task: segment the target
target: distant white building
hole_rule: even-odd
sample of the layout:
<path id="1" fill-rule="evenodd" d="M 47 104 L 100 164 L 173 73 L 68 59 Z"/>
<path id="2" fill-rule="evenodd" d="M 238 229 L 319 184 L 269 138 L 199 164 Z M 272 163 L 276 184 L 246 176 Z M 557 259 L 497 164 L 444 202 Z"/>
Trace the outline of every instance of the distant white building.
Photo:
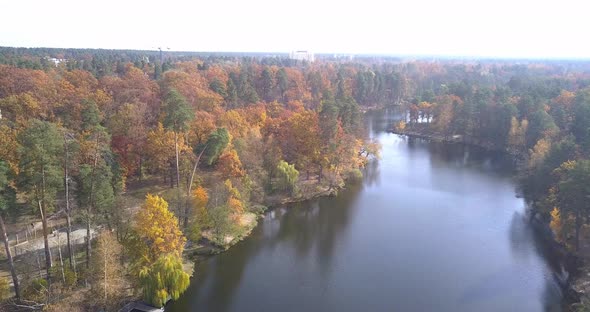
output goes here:
<path id="1" fill-rule="evenodd" d="M 314 53 L 313 53 L 309 51 L 291 51 L 289 55 L 290 59 L 299 60 L 304 60 L 310 62 L 314 62 L 315 58 Z"/>
<path id="2" fill-rule="evenodd" d="M 343 60 L 352 61 L 354 58 L 354 54 L 334 54 L 333 57 L 334 59 Z"/>
<path id="3" fill-rule="evenodd" d="M 49 61 L 53 63 L 56 67 L 61 63 L 65 61 L 65 59 L 51 58 L 47 57 L 49 58 L 45 58 Z"/>

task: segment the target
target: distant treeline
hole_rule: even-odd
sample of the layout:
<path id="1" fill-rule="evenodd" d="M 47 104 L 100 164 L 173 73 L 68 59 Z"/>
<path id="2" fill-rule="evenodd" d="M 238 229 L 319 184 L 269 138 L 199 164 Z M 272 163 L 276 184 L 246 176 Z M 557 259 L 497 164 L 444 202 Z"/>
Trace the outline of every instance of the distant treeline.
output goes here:
<path id="1" fill-rule="evenodd" d="M 126 247 L 113 253 L 126 255 L 112 263 L 125 262 L 137 286 L 149 300 L 160 306 L 170 290 L 179 295 L 189 284 L 182 273 L 182 289 L 162 289 L 155 274 L 173 266 L 178 273 L 182 247 L 186 236 L 195 243 L 204 237 L 218 245 L 239 234 L 247 214 L 260 213 L 260 205 L 280 196 L 298 198 L 341 187 L 348 179 L 358 178 L 370 157 L 378 154 L 378 146 L 366 138 L 362 124 L 362 110 L 386 107 L 407 109 L 409 126 L 447 136 L 459 135 L 482 144 L 506 149 L 530 159 L 522 178 L 522 189 L 535 214 L 550 222 L 559 240 L 572 244 L 590 215 L 588 186 L 590 143 L 590 63 L 573 61 L 413 60 L 380 56 L 361 56 L 352 60 L 323 54 L 314 62 L 293 61 L 285 55 L 168 52 L 150 51 L 0 48 L 0 221 L 18 221 L 18 216 L 31 215 L 42 221 L 44 236 L 48 237 L 47 217 L 56 211 L 63 210 L 70 231 L 72 221 L 85 225 L 88 234 L 98 225 L 115 230 L 115 237 L 103 236 L 104 246 L 114 245 L 113 238 Z M 148 232 L 129 226 L 130 212 L 122 199 L 125 188 L 144 179 L 162 180 L 161 185 L 169 185 L 173 193 L 148 198 L 135 222 L 152 226 Z M 21 281 L 24 296 L 38 289 L 66 283 L 65 273 L 56 274 L 49 246 L 45 243 L 46 278 L 33 280 L 13 266 L 15 284 Z M 67 286 L 100 283 L 67 262 L 73 275 Z M 90 239 L 85 246 L 86 263 L 94 262 Z M 155 223 L 154 213 L 166 219 Z M 71 259 L 69 246 L 65 258 Z"/>

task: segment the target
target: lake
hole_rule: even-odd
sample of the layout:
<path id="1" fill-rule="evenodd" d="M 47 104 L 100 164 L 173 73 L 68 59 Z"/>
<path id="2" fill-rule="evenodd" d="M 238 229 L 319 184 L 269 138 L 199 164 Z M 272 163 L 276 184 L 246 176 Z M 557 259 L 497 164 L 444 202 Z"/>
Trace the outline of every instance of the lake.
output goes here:
<path id="1" fill-rule="evenodd" d="M 561 311 L 561 291 L 552 274 L 558 264 L 548 256 L 544 245 L 524 218 L 525 202 L 516 196 L 512 161 L 504 155 L 457 144 L 435 143 L 386 133 L 385 129 L 400 115 L 388 111 L 367 113 L 366 121 L 367 132 L 382 144 L 381 159 L 371 162 L 364 172 L 363 181 L 349 186 L 337 196 L 281 207 L 268 212 L 250 236 L 226 252 L 198 263 L 189 289 L 181 298 L 167 307 L 167 311 L 478 311 Z"/>

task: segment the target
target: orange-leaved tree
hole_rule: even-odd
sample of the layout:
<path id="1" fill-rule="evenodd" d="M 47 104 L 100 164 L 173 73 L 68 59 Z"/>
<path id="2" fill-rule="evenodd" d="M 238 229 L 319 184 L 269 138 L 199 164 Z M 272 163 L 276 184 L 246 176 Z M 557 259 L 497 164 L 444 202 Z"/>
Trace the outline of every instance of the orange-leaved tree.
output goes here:
<path id="1" fill-rule="evenodd" d="M 232 185 L 231 180 L 227 179 L 224 184 L 228 193 L 227 204 L 230 210 L 233 214 L 233 217 L 236 221 L 244 211 L 244 204 L 242 200 L 241 195 L 238 189 Z"/>
<path id="2" fill-rule="evenodd" d="M 230 150 L 222 154 L 219 159 L 217 163 L 217 168 L 221 173 L 224 178 L 241 177 L 245 175 L 242 164 L 238 155 L 235 149 L 230 149 Z"/>
<path id="3" fill-rule="evenodd" d="M 201 233 L 202 229 L 208 225 L 209 221 L 208 213 L 206 207 L 209 200 L 209 196 L 206 189 L 199 185 L 192 193 L 192 209 L 191 213 L 189 226 L 188 230 L 188 234 L 189 238 L 193 241 L 198 241 L 201 237 Z"/>

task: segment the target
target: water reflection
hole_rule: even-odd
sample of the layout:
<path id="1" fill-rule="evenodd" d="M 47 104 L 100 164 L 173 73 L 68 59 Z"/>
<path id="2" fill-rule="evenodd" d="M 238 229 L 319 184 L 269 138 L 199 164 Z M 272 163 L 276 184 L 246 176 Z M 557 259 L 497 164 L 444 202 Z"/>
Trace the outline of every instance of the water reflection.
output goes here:
<path id="1" fill-rule="evenodd" d="M 516 197 L 510 177 L 514 166 L 505 156 L 458 144 L 443 144 L 382 133 L 397 118 L 395 112 L 373 115 L 366 128 L 383 144 L 382 159 L 370 162 L 364 172 L 363 182 L 348 188 L 337 196 L 279 208 L 268 213 L 250 237 L 227 252 L 197 265 L 196 276 L 188 292 L 170 306 L 169 311 L 360 311 L 560 311 L 560 292 L 553 274 L 561 269 L 560 258 L 552 256 L 546 244 L 523 217 L 524 202 Z"/>
<path id="2" fill-rule="evenodd" d="M 355 205 L 356 199 L 362 188 L 362 184 L 352 185 L 336 198 L 324 198 L 310 202 L 294 204 L 287 207 L 278 208 L 268 213 L 262 223 L 253 233 L 251 238 L 238 244 L 229 252 L 213 257 L 198 264 L 195 276 L 187 293 L 195 293 L 197 296 L 184 296 L 167 309 L 175 311 L 189 311 L 191 306 L 201 306 L 210 311 L 227 311 L 232 310 L 231 304 L 235 293 L 239 289 L 245 269 L 249 262 L 259 257 L 269 257 L 276 253 L 282 253 L 286 247 L 293 251 L 294 258 L 290 259 L 285 265 L 295 265 L 299 263 L 306 263 L 310 258 L 315 260 L 317 264 L 317 273 L 321 275 L 329 275 L 333 267 L 334 251 L 338 243 L 338 239 L 344 236 L 340 234 L 350 223 Z M 273 274 L 270 270 L 264 274 Z"/>
<path id="3" fill-rule="evenodd" d="M 543 311 L 548 312 L 558 312 L 562 311 L 561 299 L 563 294 L 559 286 L 555 283 L 550 282 L 546 282 L 542 293 L 543 303 Z"/>
<path id="4" fill-rule="evenodd" d="M 209 307 L 210 306 L 212 311 L 226 311 L 230 303 L 234 293 L 237 289 L 240 283 L 247 262 L 250 258 L 250 254 L 255 250 L 247 249 L 242 252 L 236 253 L 232 259 L 225 257 L 218 257 L 213 261 L 208 262 L 211 267 L 204 266 L 200 271 L 201 272 L 211 271 L 212 273 L 209 277 L 211 284 L 210 289 L 206 293 L 210 296 L 204 299 Z"/>
<path id="5" fill-rule="evenodd" d="M 184 296 L 178 301 L 173 303 L 167 310 L 190 311 L 192 306 L 199 305 L 207 306 L 209 311 L 228 311 L 233 297 L 240 284 L 244 271 L 251 254 L 256 251 L 256 245 L 252 245 L 251 248 L 243 248 L 238 252 L 233 254 L 231 258 L 225 257 L 215 257 L 195 264 L 196 270 L 190 286 L 187 292 L 196 294 L 196 296 Z"/>
<path id="6" fill-rule="evenodd" d="M 370 161 L 369 162 L 363 171 L 363 181 L 364 185 L 369 186 L 373 186 L 377 184 L 380 179 L 379 161 L 378 159 L 374 159 Z"/>
<path id="7" fill-rule="evenodd" d="M 342 232 L 349 224 L 353 207 L 355 207 L 355 201 L 362 187 L 361 183 L 349 187 L 338 196 L 334 198 L 324 198 L 308 203 L 293 204 L 288 210 L 282 209 L 284 213 L 278 229 L 278 233 L 269 239 L 268 244 L 272 246 L 289 242 L 294 246 L 298 259 L 302 261 L 312 253 L 320 266 L 322 275 L 329 272 L 334 249 L 337 244 Z"/>

